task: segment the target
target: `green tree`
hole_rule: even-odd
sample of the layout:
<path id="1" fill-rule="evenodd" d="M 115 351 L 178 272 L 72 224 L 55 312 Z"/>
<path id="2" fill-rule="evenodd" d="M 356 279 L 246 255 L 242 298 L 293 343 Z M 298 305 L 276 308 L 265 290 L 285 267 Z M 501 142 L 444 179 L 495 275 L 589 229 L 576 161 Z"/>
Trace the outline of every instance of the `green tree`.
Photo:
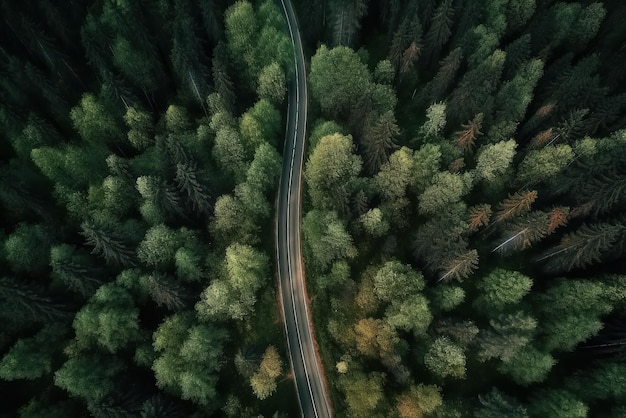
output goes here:
<path id="1" fill-rule="evenodd" d="M 74 126 L 84 140 L 96 144 L 106 144 L 113 143 L 123 138 L 123 130 L 120 121 L 105 106 L 100 99 L 88 93 L 82 97 L 79 105 L 72 109 L 70 115 Z"/>
<path id="2" fill-rule="evenodd" d="M 524 275 L 516 271 L 509 271 L 497 268 L 479 280 L 476 286 L 480 293 L 474 302 L 474 306 L 481 311 L 485 313 L 490 314 L 501 311 L 510 306 L 519 303 L 524 296 L 530 292 L 533 283 L 531 279 Z"/>
<path id="3" fill-rule="evenodd" d="M 337 260 L 355 258 L 357 251 L 353 244 L 353 241 L 344 224 L 339 218 L 336 212 L 328 212 L 316 210 L 311 210 L 305 216 L 303 220 L 303 233 L 305 240 L 305 249 L 308 250 L 307 255 L 307 260 L 311 260 L 311 264 L 314 269 L 318 271 L 325 271 L 330 265 Z"/>
<path id="4" fill-rule="evenodd" d="M 493 104 L 492 94 L 496 91 L 500 78 L 506 55 L 502 50 L 496 50 L 476 67 L 467 72 L 460 81 L 457 88 L 453 92 L 448 104 L 448 118 L 453 126 L 454 125 L 469 119 L 478 113 L 482 112 L 486 114 L 491 111 Z"/>
<path id="5" fill-rule="evenodd" d="M 52 244 L 52 236 L 42 224 L 32 225 L 24 224 L 20 224 L 4 243 L 4 256 L 14 271 L 19 273 L 26 272 L 41 273 L 47 268 L 50 262 L 50 248 Z"/>
<path id="6" fill-rule="evenodd" d="M 267 100 L 278 107 L 283 102 L 286 92 L 286 80 L 284 72 L 278 63 L 275 62 L 265 67 L 264 67 L 259 76 L 258 86 L 258 92 L 259 98 Z"/>
<path id="7" fill-rule="evenodd" d="M 483 396 L 479 396 L 481 407 L 473 413 L 475 418 L 496 418 L 500 417 L 521 418 L 528 418 L 529 416 L 525 407 L 518 401 L 516 399 L 503 394 L 498 389 L 493 388 L 489 394 Z"/>
<path id="8" fill-rule="evenodd" d="M 348 376 L 342 376 L 339 380 L 339 386 L 345 394 L 346 403 L 347 403 L 349 416 L 356 417 L 372 416 L 376 415 L 377 408 L 384 398 L 384 374 L 380 373 L 372 373 L 366 374 L 362 372 L 358 372 Z"/>
<path id="9" fill-rule="evenodd" d="M 218 318 L 227 318 L 241 320 L 251 314 L 257 299 L 256 293 L 263 285 L 269 276 L 267 256 L 249 245 L 233 244 L 227 248 L 223 265 L 222 277 L 213 281 L 205 290 L 196 306 L 196 310 L 201 318 L 205 319 Z"/>
<path id="10" fill-rule="evenodd" d="M 372 88 L 371 73 L 353 50 L 342 46 L 331 49 L 322 44 L 311 59 L 310 84 L 312 96 L 319 102 L 323 112 L 332 115 L 344 114 L 350 111 L 355 104 L 357 99 L 363 96 L 368 95 Z"/>
<path id="11" fill-rule="evenodd" d="M 515 152 L 517 145 L 513 139 L 506 141 L 501 141 L 495 144 L 491 144 L 481 147 L 478 152 L 476 170 L 476 178 L 484 181 L 492 187 L 499 185 L 506 181 Z"/>
<path id="12" fill-rule="evenodd" d="M 424 364 L 436 377 L 441 378 L 451 377 L 463 379 L 466 374 L 466 357 L 463 349 L 451 341 L 446 337 L 439 337 L 429 347 L 424 356 Z"/>
<path id="13" fill-rule="evenodd" d="M 347 204 L 350 191 L 350 184 L 360 172 L 362 163 L 360 157 L 354 153 L 354 146 L 351 136 L 345 136 L 337 133 L 323 137 L 312 151 L 306 165 L 304 176 L 307 183 L 312 201 L 315 207 L 327 209 L 343 209 Z"/>
<path id="14" fill-rule="evenodd" d="M 64 283 L 67 287 L 80 293 L 85 296 L 91 296 L 102 283 L 102 279 L 98 271 L 94 268 L 95 262 L 89 255 L 67 244 L 60 244 L 52 247 L 50 251 L 50 265 L 52 269 L 51 277 Z"/>
<path id="15" fill-rule="evenodd" d="M 374 184 L 382 196 L 388 200 L 397 200 L 403 198 L 406 194 L 407 187 L 411 185 L 414 165 L 413 151 L 406 147 L 404 147 L 390 155 L 388 161 L 381 166 L 379 171 L 374 178 Z"/>
<path id="16" fill-rule="evenodd" d="M 381 211 L 379 208 L 374 208 L 361 215 L 358 220 L 361 225 L 367 234 L 377 238 L 383 237 L 387 233 L 389 229 L 389 223 L 385 220 Z"/>
<path id="17" fill-rule="evenodd" d="M 508 361 L 502 364 L 499 368 L 500 371 L 509 375 L 518 385 L 527 386 L 544 381 L 552 368 L 557 362 L 550 354 L 542 352 L 532 346 L 527 346 L 520 350 Z"/>
<path id="18" fill-rule="evenodd" d="M 168 317 L 153 334 L 153 346 L 158 356 L 152 366 L 156 379 L 158 387 L 199 405 L 207 406 L 214 401 L 217 395 L 217 373 L 222 366 L 223 346 L 228 334 L 222 329 L 210 324 L 195 325 L 192 313 L 186 312 Z"/>
<path id="19" fill-rule="evenodd" d="M 265 399 L 275 392 L 277 385 L 276 380 L 282 373 L 282 362 L 278 353 L 274 346 L 270 345 L 264 353 L 258 371 L 251 376 L 250 381 L 254 394 L 261 400 Z"/>
<path id="20" fill-rule="evenodd" d="M 468 193 L 471 187 L 472 178 L 468 175 L 462 176 L 457 174 L 453 174 L 449 172 L 440 172 L 435 175 L 431 186 L 427 187 L 419 197 L 419 209 L 422 214 L 434 214 L 442 209 L 446 206 L 454 203 L 460 201 L 463 196 Z"/>
<path id="21" fill-rule="evenodd" d="M 536 394 L 531 401 L 529 407 L 530 416 L 539 418 L 548 416 L 558 418 L 586 418 L 590 408 L 573 394 L 565 390 L 559 389 L 548 389 Z"/>
<path id="22" fill-rule="evenodd" d="M 518 352 L 525 350 L 527 345 L 532 339 L 537 327 L 537 320 L 523 311 L 517 311 L 509 314 L 502 314 L 489 321 L 490 328 L 481 332 L 477 340 L 479 360 L 483 362 L 493 358 L 497 358 L 507 364 Z"/>
<path id="23" fill-rule="evenodd" d="M 95 354 L 80 354 L 69 358 L 56 372 L 54 378 L 55 385 L 67 391 L 72 395 L 86 400 L 90 402 L 97 402 L 103 399 L 114 390 L 114 379 L 124 368 L 123 363 L 116 357 L 107 357 Z"/>
<path id="24" fill-rule="evenodd" d="M 43 327 L 38 333 L 31 337 L 20 339 L 16 342 L 0 361 L 0 378 L 9 381 L 20 379 L 34 380 L 50 373 L 53 369 L 53 364 L 60 351 L 67 335 L 67 329 L 62 324 L 54 324 Z"/>
<path id="25" fill-rule="evenodd" d="M 418 418 L 423 416 L 423 414 L 429 414 L 434 412 L 438 407 L 442 405 L 443 400 L 440 392 L 441 388 L 431 385 L 425 385 L 421 384 L 417 386 L 411 386 L 408 391 L 400 395 L 397 399 L 396 409 L 400 417 L 401 418 Z"/>
<path id="26" fill-rule="evenodd" d="M 530 150 L 518 167 L 517 180 L 519 184 L 529 185 L 541 182 L 549 183 L 564 169 L 574 160 L 574 154 L 572 149 L 569 145 L 564 144 L 560 145 L 552 145 L 546 146 L 538 150 Z"/>
<path id="27" fill-rule="evenodd" d="M 80 347 L 88 349 L 96 343 L 112 353 L 116 352 L 128 345 L 128 343 L 137 338 L 139 329 L 139 311 L 134 305 L 133 299 L 126 289 L 114 283 L 110 283 L 100 287 L 86 305 L 77 313 L 73 323 L 76 334 L 76 339 Z"/>

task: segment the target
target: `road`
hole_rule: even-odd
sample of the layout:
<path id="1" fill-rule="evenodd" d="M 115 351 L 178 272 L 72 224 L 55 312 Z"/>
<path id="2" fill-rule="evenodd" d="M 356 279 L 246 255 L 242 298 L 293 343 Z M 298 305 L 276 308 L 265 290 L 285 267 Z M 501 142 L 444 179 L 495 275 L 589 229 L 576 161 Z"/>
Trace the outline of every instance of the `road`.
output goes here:
<path id="1" fill-rule="evenodd" d="M 302 210 L 301 193 L 307 114 L 307 88 L 305 62 L 298 24 L 292 4 L 289 0 L 281 0 L 288 24 L 294 51 L 295 75 L 291 78 L 288 93 L 288 116 L 282 169 L 279 188 L 276 230 L 277 259 L 283 315 L 290 355 L 290 360 L 301 410 L 303 417 L 332 417 L 331 408 L 326 393 L 312 334 L 311 319 L 306 293 L 301 248 L 301 218 Z"/>

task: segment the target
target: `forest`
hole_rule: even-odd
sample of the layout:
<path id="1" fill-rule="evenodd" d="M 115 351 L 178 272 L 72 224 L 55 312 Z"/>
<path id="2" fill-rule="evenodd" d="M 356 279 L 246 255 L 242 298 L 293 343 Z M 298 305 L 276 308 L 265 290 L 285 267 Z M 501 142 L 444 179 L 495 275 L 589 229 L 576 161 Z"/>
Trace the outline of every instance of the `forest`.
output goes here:
<path id="1" fill-rule="evenodd" d="M 626 4 L 619 0 L 294 0 L 308 62 L 309 120 L 304 182 L 303 252 L 316 337 L 336 417 L 449 418 L 626 418 Z M 294 54 L 281 4 L 276 0 L 65 0 L 0 0 L 0 393 L 0 417 L 291 417 L 299 414 L 279 304 L 274 237 L 276 202 Z"/>

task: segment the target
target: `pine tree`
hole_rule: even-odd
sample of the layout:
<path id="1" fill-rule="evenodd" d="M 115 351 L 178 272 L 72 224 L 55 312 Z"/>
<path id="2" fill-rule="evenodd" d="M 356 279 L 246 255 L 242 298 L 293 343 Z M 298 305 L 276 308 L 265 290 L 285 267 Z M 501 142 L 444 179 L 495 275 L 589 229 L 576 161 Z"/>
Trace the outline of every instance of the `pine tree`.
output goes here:
<path id="1" fill-rule="evenodd" d="M 24 284 L 13 278 L 8 277 L 0 278 L 0 299 L 2 302 L 0 312 L 0 316 L 4 318 L 8 321 L 19 323 L 38 322 L 48 323 L 66 319 L 69 315 L 67 308 L 57 302 L 45 293 L 43 289 L 32 284 Z"/>
<path id="2" fill-rule="evenodd" d="M 482 204 L 471 207 L 468 211 L 469 223 L 469 227 L 472 232 L 476 232 L 481 227 L 488 226 L 492 213 L 491 206 L 487 204 Z"/>
<path id="3" fill-rule="evenodd" d="M 474 418 L 499 418 L 503 417 L 512 418 L 528 418 L 529 416 L 525 407 L 518 401 L 516 399 L 503 394 L 498 389 L 493 388 L 489 394 L 485 395 L 479 395 L 481 406 L 474 414 Z"/>
<path id="4" fill-rule="evenodd" d="M 592 224 L 584 224 L 577 230 L 564 236 L 559 245 L 550 250 L 536 261 L 542 262 L 548 270 L 559 271 L 568 271 L 596 263 L 602 260 L 607 251 L 611 249 L 615 243 L 626 231 L 624 226 L 607 223 L 596 223 Z"/>
<path id="5" fill-rule="evenodd" d="M 51 247 L 50 263 L 52 270 L 51 276 L 55 279 L 61 281 L 69 288 L 87 297 L 93 294 L 102 283 L 102 278 L 99 271 L 94 267 L 95 263 L 87 254 L 83 254 L 74 247 L 66 244 Z"/>
<path id="6" fill-rule="evenodd" d="M 473 249 L 466 252 L 454 254 L 445 260 L 442 270 L 442 274 L 438 281 L 445 280 L 454 279 L 461 281 L 469 277 L 478 267 L 479 257 L 478 252 L 474 249 Z"/>
<path id="7" fill-rule="evenodd" d="M 439 64 L 439 69 L 431 81 L 430 80 L 424 90 L 428 92 L 428 97 L 431 102 L 439 101 L 444 99 L 446 94 L 452 85 L 455 79 L 463 61 L 463 56 L 462 49 L 459 47 L 451 51 Z"/>
<path id="8" fill-rule="evenodd" d="M 455 133 L 455 144 L 460 148 L 466 153 L 471 153 L 475 144 L 476 139 L 483 134 L 480 130 L 482 126 L 482 124 L 484 117 L 483 113 L 478 113 L 475 117 L 466 124 L 462 125 L 462 130 Z"/>
<path id="9" fill-rule="evenodd" d="M 452 33 L 453 18 L 455 10 L 452 0 L 443 0 L 436 8 L 432 17 L 429 21 L 430 25 L 425 36 L 425 48 L 428 54 L 427 62 L 432 63 L 436 62 L 443 47 L 449 39 Z"/>
<path id="10" fill-rule="evenodd" d="M 523 191 L 511 195 L 500 204 L 496 213 L 495 221 L 500 222 L 512 219 L 525 213 L 529 212 L 532 204 L 536 199 L 538 195 L 536 191 Z"/>
<path id="11" fill-rule="evenodd" d="M 86 221 L 81 224 L 82 234 L 85 238 L 88 245 L 94 247 L 92 253 L 96 254 L 104 258 L 108 263 L 126 266 L 133 266 L 135 257 L 134 252 L 131 247 L 120 234 L 111 227 L 107 225 L 92 221 Z"/>
<path id="12" fill-rule="evenodd" d="M 450 120 L 453 125 L 470 118 L 480 112 L 487 113 L 491 112 L 493 104 L 493 100 L 492 96 L 498 85 L 501 75 L 506 55 L 502 50 L 496 50 L 475 68 L 470 70 L 465 74 L 452 94 L 448 104 L 448 115 Z"/>

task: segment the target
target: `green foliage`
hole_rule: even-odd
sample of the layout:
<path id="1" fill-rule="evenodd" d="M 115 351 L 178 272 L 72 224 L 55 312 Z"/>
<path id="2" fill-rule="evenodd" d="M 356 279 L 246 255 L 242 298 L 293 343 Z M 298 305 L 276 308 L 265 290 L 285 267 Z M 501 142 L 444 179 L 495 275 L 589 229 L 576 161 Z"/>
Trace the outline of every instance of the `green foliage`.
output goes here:
<path id="1" fill-rule="evenodd" d="M 450 377 L 460 379 L 465 378 L 466 372 L 466 357 L 463 349 L 451 341 L 446 337 L 439 337 L 429 347 L 424 356 L 424 364 L 437 378 L 442 378 Z"/>
<path id="2" fill-rule="evenodd" d="M 531 279 L 516 271 L 509 271 L 502 269 L 497 269 L 478 280 L 477 287 L 480 292 L 479 297 L 474 301 L 474 305 L 477 309 L 490 315 L 495 312 L 501 311 L 510 306 L 520 302 L 523 297 L 530 292 L 533 283 Z"/>
<path id="3" fill-rule="evenodd" d="M 153 346 L 158 355 L 152 366 L 159 387 L 171 393 L 179 395 L 182 399 L 189 400 L 199 405 L 208 405 L 215 400 L 217 378 L 216 373 L 221 367 L 223 345 L 227 337 L 227 333 L 213 325 L 196 325 L 188 312 L 168 317 L 153 334 Z"/>
<path id="4" fill-rule="evenodd" d="M 27 272 L 40 273 L 45 270 L 49 263 L 50 259 L 50 249 L 52 242 L 50 234 L 42 225 L 36 225 L 20 224 L 12 234 L 8 237 L 4 243 L 4 256 L 15 272 Z"/>
<path id="5" fill-rule="evenodd" d="M 266 99 L 275 105 L 279 105 L 283 102 L 286 92 L 286 82 L 285 75 L 278 63 L 275 62 L 265 67 L 264 67 L 259 76 L 258 89 L 258 94 L 261 99 Z"/>
<path id="6" fill-rule="evenodd" d="M 269 276 L 267 256 L 250 246 L 239 244 L 233 244 L 227 248 L 223 265 L 222 277 L 213 281 L 203 292 L 200 299 L 195 308 L 201 319 L 221 319 L 225 318 L 241 320 L 252 314 L 257 298 L 256 293 Z"/>
<path id="7" fill-rule="evenodd" d="M 97 344 L 112 353 L 124 348 L 130 342 L 136 338 L 139 327 L 139 311 L 134 305 L 132 297 L 126 289 L 114 283 L 102 285 L 89 301 L 76 315 L 73 325 L 76 332 L 76 339 L 80 347 L 88 349 Z"/>
<path id="8" fill-rule="evenodd" d="M 520 404 L 517 400 L 501 393 L 501 392 L 494 388 L 489 394 L 479 397 L 481 405 L 479 409 L 474 412 L 474 418 L 491 418 L 504 417 L 504 416 L 512 418 L 528 418 L 528 414 L 526 408 Z"/>
<path id="9" fill-rule="evenodd" d="M 0 378 L 9 381 L 20 379 L 34 380 L 50 373 L 53 369 L 53 362 L 58 354 L 67 332 L 64 326 L 55 323 L 55 325 L 45 326 L 38 333 L 31 337 L 18 340 L 0 361 Z"/>
<path id="10" fill-rule="evenodd" d="M 314 210 L 308 212 L 303 221 L 303 235 L 305 236 L 309 252 L 305 254 L 310 257 L 311 267 L 318 271 L 323 271 L 330 267 L 332 263 L 338 260 L 354 258 L 357 254 L 357 251 L 353 244 L 352 238 L 346 229 L 345 225 L 339 218 L 336 212 L 327 212 Z"/>
<path id="11" fill-rule="evenodd" d="M 548 416 L 558 418 L 584 418 L 588 416 L 589 407 L 569 391 L 550 389 L 537 394 L 532 400 L 529 406 L 529 411 L 532 417 L 543 417 Z"/>
<path id="12" fill-rule="evenodd" d="M 91 94 L 85 94 L 82 98 L 79 105 L 71 110 L 70 115 L 75 128 L 84 140 L 94 144 L 107 144 L 117 141 L 123 137 L 120 121 L 110 112 L 106 108 L 100 99 Z"/>
<path id="13" fill-rule="evenodd" d="M 480 148 L 478 152 L 476 170 L 476 178 L 484 181 L 491 186 L 497 185 L 501 184 L 510 170 L 510 166 L 514 157 L 517 144 L 513 139 L 506 141 L 501 141 L 495 144 L 491 144 Z"/>
<path id="14" fill-rule="evenodd" d="M 468 193 L 471 186 L 471 176 L 462 176 L 448 172 L 439 172 L 434 176 L 432 185 L 427 187 L 419 197 L 419 209 L 422 214 L 434 214 L 443 209 L 447 206 L 455 203 L 461 200 L 462 196 Z"/>
<path id="15" fill-rule="evenodd" d="M 164 225 L 157 225 L 148 230 L 143 240 L 137 249 L 138 258 L 143 262 L 149 266 L 157 268 L 162 268 L 172 264 L 173 259 L 177 250 L 181 244 L 180 234 Z"/>
<path id="16" fill-rule="evenodd" d="M 556 364 L 556 360 L 549 354 L 542 352 L 531 346 L 526 346 L 515 354 L 511 359 L 500 366 L 500 370 L 504 373 L 508 374 L 518 384 L 522 386 L 528 386 L 532 384 L 544 381 L 552 368 Z"/>
<path id="17" fill-rule="evenodd" d="M 312 152 L 307 162 L 304 177 L 307 183 L 309 194 L 315 206 L 326 209 L 341 209 L 346 205 L 350 191 L 350 184 L 360 172 L 362 163 L 360 157 L 354 153 L 354 146 L 351 136 L 345 136 L 338 133 L 321 138 L 319 142 Z"/>
<path id="18" fill-rule="evenodd" d="M 322 111 L 334 116 L 350 111 L 358 98 L 368 94 L 372 88 L 371 75 L 365 65 L 353 50 L 342 46 L 331 49 L 322 44 L 311 60 L 311 67 L 309 81 L 312 95 L 320 104 Z M 341 71 L 336 70 L 341 67 Z"/>
<path id="19" fill-rule="evenodd" d="M 114 379 L 124 368 L 123 363 L 118 359 L 114 357 L 105 357 L 94 354 L 83 354 L 70 357 L 56 372 L 54 378 L 55 385 L 65 390 L 74 396 L 93 402 L 97 402 L 103 399 L 114 390 Z"/>

